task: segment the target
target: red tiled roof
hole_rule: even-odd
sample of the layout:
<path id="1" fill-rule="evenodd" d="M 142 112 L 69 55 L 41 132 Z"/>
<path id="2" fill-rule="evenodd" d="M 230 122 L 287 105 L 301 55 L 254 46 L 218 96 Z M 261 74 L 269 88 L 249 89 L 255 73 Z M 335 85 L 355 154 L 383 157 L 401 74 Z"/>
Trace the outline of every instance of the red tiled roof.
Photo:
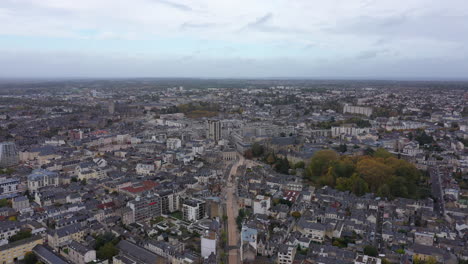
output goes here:
<path id="1" fill-rule="evenodd" d="M 132 193 L 137 193 L 146 191 L 150 190 L 159 185 L 158 183 L 151 181 L 146 181 L 142 182 L 143 186 L 139 187 L 134 187 L 132 186 L 123 188 L 121 189 L 129 192 Z"/>

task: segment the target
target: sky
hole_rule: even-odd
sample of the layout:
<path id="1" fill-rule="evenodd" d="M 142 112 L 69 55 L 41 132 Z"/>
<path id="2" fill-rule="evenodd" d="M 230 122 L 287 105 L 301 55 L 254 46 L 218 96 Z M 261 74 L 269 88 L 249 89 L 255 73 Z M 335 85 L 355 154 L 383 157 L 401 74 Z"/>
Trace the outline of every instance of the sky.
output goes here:
<path id="1" fill-rule="evenodd" d="M 0 78 L 135 77 L 263 78 L 355 78 L 388 79 L 468 79 L 468 1 L 464 0 L 0 0 Z"/>

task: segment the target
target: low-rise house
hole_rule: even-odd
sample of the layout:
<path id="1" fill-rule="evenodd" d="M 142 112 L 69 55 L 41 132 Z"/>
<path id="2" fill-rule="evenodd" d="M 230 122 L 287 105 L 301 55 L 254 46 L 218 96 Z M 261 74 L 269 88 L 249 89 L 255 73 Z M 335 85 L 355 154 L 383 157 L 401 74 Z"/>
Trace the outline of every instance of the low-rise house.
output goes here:
<path id="1" fill-rule="evenodd" d="M 300 232 L 305 236 L 309 238 L 313 241 L 315 242 L 322 243 L 325 238 L 326 228 L 326 226 L 320 223 L 311 222 L 306 220 L 305 218 L 301 218 L 297 223 L 295 227 L 295 231 L 299 231 Z"/>
<path id="2" fill-rule="evenodd" d="M 96 260 L 96 251 L 85 246 L 78 242 L 74 240 L 68 245 L 68 252 L 67 256 L 73 263 L 78 264 L 84 264 L 89 263 L 95 260 Z"/>
<path id="3" fill-rule="evenodd" d="M 22 211 L 26 209 L 30 208 L 29 200 L 27 197 L 23 196 L 19 196 L 12 199 L 12 208 L 16 210 L 17 211 Z"/>
<path id="4" fill-rule="evenodd" d="M 50 231 L 48 234 L 48 244 L 52 247 L 56 249 L 58 249 L 61 247 L 68 245 L 73 240 L 79 241 L 83 241 L 86 231 L 86 229 L 81 226 L 82 225 L 78 223 L 73 225 L 65 226 L 65 227 Z"/>

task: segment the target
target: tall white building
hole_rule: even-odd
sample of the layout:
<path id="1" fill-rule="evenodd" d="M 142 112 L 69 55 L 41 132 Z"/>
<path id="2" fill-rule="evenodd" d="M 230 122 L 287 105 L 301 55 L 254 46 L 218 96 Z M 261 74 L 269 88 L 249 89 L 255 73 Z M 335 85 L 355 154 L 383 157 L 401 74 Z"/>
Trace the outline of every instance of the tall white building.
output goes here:
<path id="1" fill-rule="evenodd" d="M 373 111 L 372 108 L 368 107 L 353 106 L 351 105 L 346 104 L 344 107 L 343 112 L 344 113 L 361 114 L 367 116 L 371 116 Z"/>
<path id="2" fill-rule="evenodd" d="M 187 221 L 195 221 L 201 219 L 205 217 L 205 202 L 200 200 L 193 199 L 189 199 L 184 201 L 182 207 L 183 219 Z"/>
<path id="3" fill-rule="evenodd" d="M 212 231 L 206 231 L 206 232 L 201 238 L 201 254 L 203 258 L 208 258 L 211 254 L 212 253 L 216 255 L 216 233 Z"/>
<path id="4" fill-rule="evenodd" d="M 213 141 L 218 142 L 221 138 L 221 122 L 218 120 L 208 120 L 207 123 L 207 129 L 208 127 L 207 134 L 207 138 L 210 139 L 215 140 Z"/>
<path id="5" fill-rule="evenodd" d="M 268 214 L 268 210 L 270 209 L 271 205 L 271 201 L 270 197 L 267 196 L 257 195 L 253 205 L 254 214 Z"/>
<path id="6" fill-rule="evenodd" d="M 19 163 L 19 153 L 14 142 L 2 142 L 4 143 L 0 143 L 0 167 L 7 167 L 15 165 Z"/>

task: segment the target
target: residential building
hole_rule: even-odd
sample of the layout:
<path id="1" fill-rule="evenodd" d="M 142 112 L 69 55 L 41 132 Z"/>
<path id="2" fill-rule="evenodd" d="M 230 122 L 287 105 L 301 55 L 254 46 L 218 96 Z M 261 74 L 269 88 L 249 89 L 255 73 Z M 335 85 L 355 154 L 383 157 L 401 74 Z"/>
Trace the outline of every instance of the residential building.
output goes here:
<path id="1" fill-rule="evenodd" d="M 380 258 L 368 256 L 366 255 L 358 255 L 355 260 L 354 263 L 355 264 L 381 264 L 381 262 L 382 262 Z"/>
<path id="2" fill-rule="evenodd" d="M 14 142 L 3 142 L 1 143 L 0 144 L 0 167 L 4 167 L 2 168 L 8 167 L 19 164 L 19 153 L 16 146 Z"/>
<path id="3" fill-rule="evenodd" d="M 19 188 L 20 184 L 20 180 L 16 178 L 7 178 L 3 177 L 1 178 L 0 179 L 0 197 L 4 198 L 8 198 L 13 196 L 19 192 L 20 192 Z"/>
<path id="4" fill-rule="evenodd" d="M 157 195 L 149 194 L 145 196 L 137 197 L 133 200 L 127 203 L 127 206 L 130 207 L 133 213 L 133 220 L 136 222 L 147 221 L 155 217 L 160 216 L 162 212 L 161 203 L 161 198 Z"/>
<path id="5" fill-rule="evenodd" d="M 0 247 L 0 263 L 5 264 L 10 264 L 17 263 L 18 260 L 23 260 L 26 253 L 31 252 L 33 248 L 37 245 L 44 243 L 41 235 L 37 235 L 27 238 L 23 239 L 1 246 Z"/>
<path id="6" fill-rule="evenodd" d="M 19 196 L 12 199 L 12 208 L 16 210 L 17 211 L 21 211 L 30 207 L 29 200 L 27 197 L 23 196 Z"/>
<path id="7" fill-rule="evenodd" d="M 31 192 L 35 192 L 40 188 L 47 186 L 58 186 L 59 184 L 59 175 L 58 173 L 43 169 L 36 169 L 32 171 L 32 172 L 28 177 L 28 190 Z"/>
<path id="8" fill-rule="evenodd" d="M 195 221 L 201 219 L 205 217 L 205 202 L 200 200 L 194 199 L 188 199 L 183 202 L 182 207 L 183 219 L 187 221 Z"/>
<path id="9" fill-rule="evenodd" d="M 207 231 L 202 235 L 201 240 L 201 254 L 203 258 L 208 258 L 212 253 L 216 255 L 216 248 L 217 236 L 215 232 L 211 231 Z"/>
<path id="10" fill-rule="evenodd" d="M 253 210 L 254 214 L 268 214 L 268 210 L 270 209 L 271 205 L 271 198 L 267 196 L 259 195 L 257 195 L 255 200 L 253 202 Z"/>
<path id="11" fill-rule="evenodd" d="M 368 107 L 353 106 L 351 105 L 345 104 L 344 108 L 343 109 L 343 113 L 361 114 L 362 115 L 368 116 L 368 117 L 372 115 L 373 111 L 372 108 Z"/>
<path id="12" fill-rule="evenodd" d="M 296 246 L 291 245 L 281 244 L 278 249 L 278 254 L 277 263 L 280 264 L 292 264 L 294 260 L 296 253 L 297 249 Z"/>
<path id="13" fill-rule="evenodd" d="M 218 142 L 221 138 L 221 122 L 218 120 L 208 120 L 207 123 L 207 138 L 210 139 L 215 140 L 213 141 Z"/>
<path id="14" fill-rule="evenodd" d="M 415 232 L 414 235 L 414 243 L 417 244 L 428 246 L 432 246 L 434 243 L 434 233 L 422 232 Z"/>
<path id="15" fill-rule="evenodd" d="M 73 263 L 78 264 L 84 264 L 89 263 L 95 260 L 96 260 L 96 251 L 85 246 L 78 242 L 73 240 L 68 246 L 68 251 L 67 256 Z"/>

